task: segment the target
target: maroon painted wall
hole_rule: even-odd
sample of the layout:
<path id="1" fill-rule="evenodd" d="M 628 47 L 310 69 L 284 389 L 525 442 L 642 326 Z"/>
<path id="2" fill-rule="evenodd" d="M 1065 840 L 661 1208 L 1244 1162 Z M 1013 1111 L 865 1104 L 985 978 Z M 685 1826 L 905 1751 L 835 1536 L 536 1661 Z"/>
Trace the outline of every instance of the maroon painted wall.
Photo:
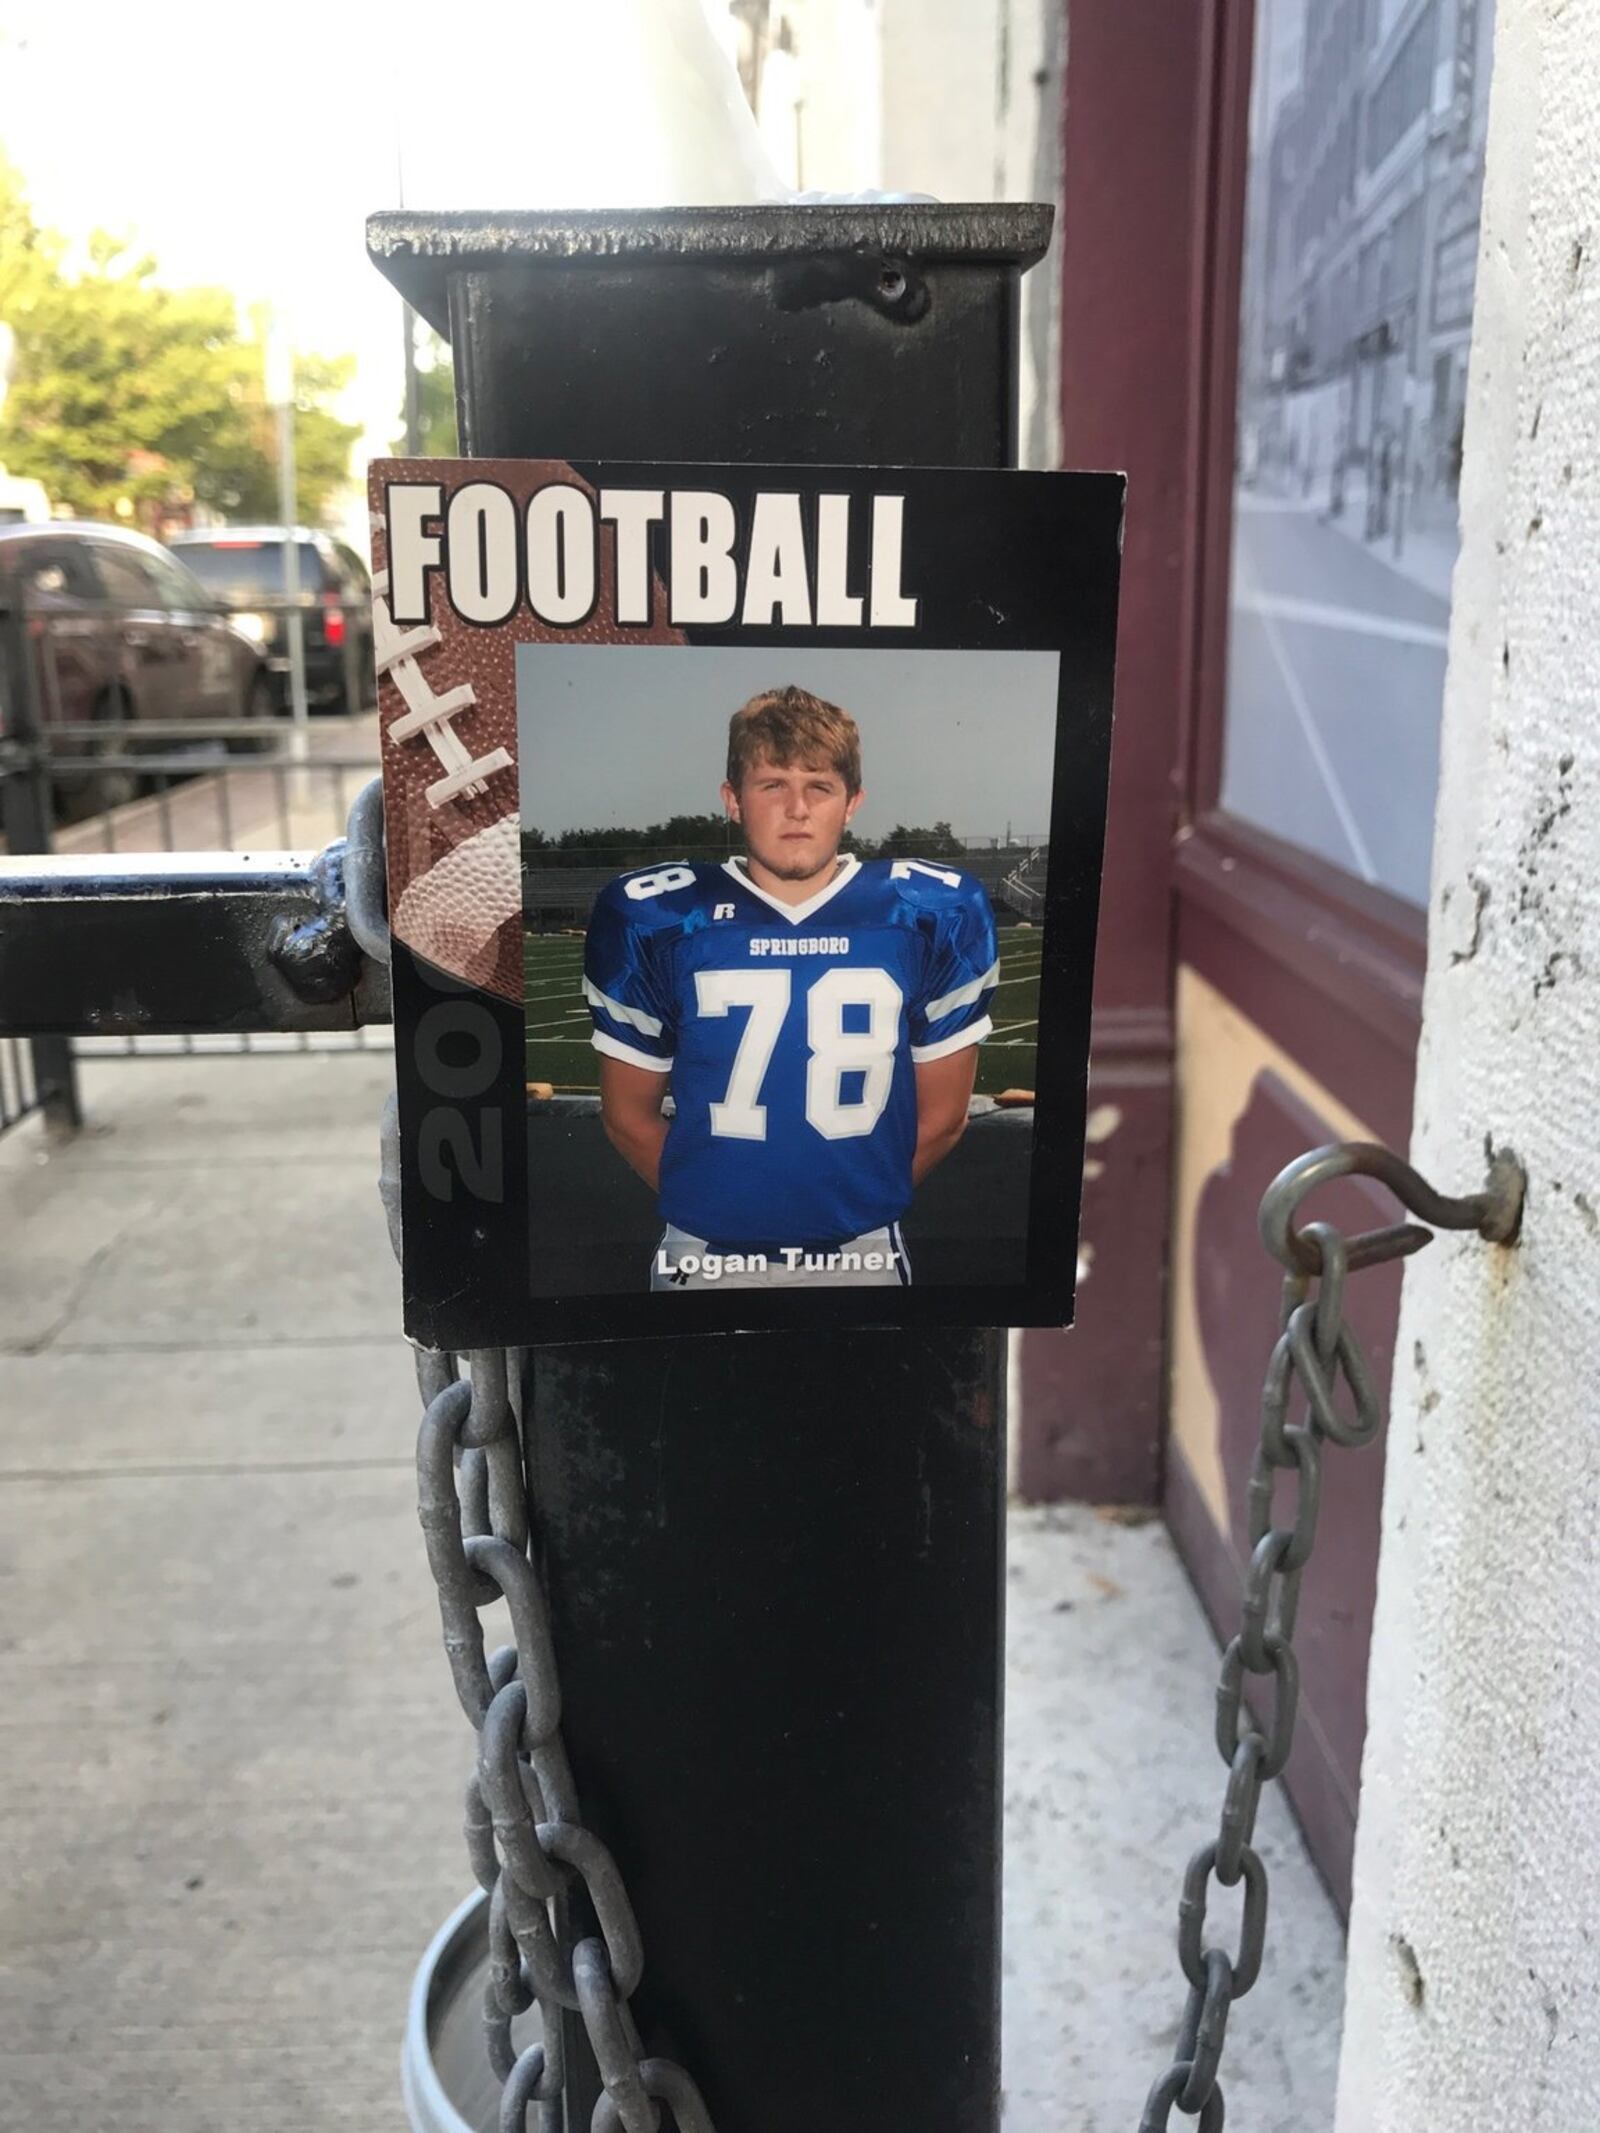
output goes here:
<path id="1" fill-rule="evenodd" d="M 1097 966 L 1091 1106 L 1109 1106 L 1116 1125 L 1093 1149 L 1084 1202 L 1085 1277 L 1074 1331 L 1026 1335 L 1017 1485 L 1026 1497 L 1156 1502 L 1160 1491 L 1173 1071 L 1171 847 L 1178 825 L 1181 728 L 1195 519 L 1193 413 L 1174 359 L 1190 338 L 1197 272 L 1194 184 L 1202 130 L 1197 95 L 1204 10 L 1163 0 L 1096 0 L 1070 8 L 1064 102 L 1063 200 L 1055 266 L 1061 281 L 1061 415 L 1064 464 L 1125 470 L 1129 478 L 1109 824 Z"/>

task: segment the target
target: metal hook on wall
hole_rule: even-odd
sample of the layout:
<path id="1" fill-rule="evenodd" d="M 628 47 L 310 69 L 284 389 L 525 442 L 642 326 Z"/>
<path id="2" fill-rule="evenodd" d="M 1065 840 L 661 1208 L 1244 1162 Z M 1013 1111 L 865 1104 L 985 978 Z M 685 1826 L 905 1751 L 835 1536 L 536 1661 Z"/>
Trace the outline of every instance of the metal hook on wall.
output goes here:
<path id="1" fill-rule="evenodd" d="M 1489 1243 L 1511 1243 L 1518 1233 L 1526 1187 L 1526 1175 L 1516 1157 L 1504 1149 L 1493 1155 L 1483 1190 L 1460 1198 L 1442 1195 L 1407 1161 L 1379 1143 L 1352 1142 L 1327 1145 L 1298 1158 L 1278 1174 L 1263 1196 L 1259 1217 L 1261 1238 L 1267 1250 L 1293 1274 L 1314 1275 L 1321 1271 L 1322 1253 L 1314 1235 L 1294 1225 L 1299 1206 L 1316 1188 L 1344 1176 L 1370 1176 L 1385 1185 L 1417 1220 L 1361 1233 L 1348 1240 L 1348 1267 L 1352 1270 L 1415 1253 L 1429 1243 L 1435 1230 L 1474 1230 Z"/>

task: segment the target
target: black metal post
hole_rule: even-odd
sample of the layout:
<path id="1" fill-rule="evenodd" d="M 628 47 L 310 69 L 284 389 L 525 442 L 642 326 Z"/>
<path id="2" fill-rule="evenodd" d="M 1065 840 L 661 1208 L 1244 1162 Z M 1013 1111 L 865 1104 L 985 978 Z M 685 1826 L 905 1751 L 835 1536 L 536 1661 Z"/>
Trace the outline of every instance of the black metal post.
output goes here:
<path id="1" fill-rule="evenodd" d="M 564 1683 L 565 1734 L 588 1817 L 618 1855 L 641 1920 L 648 1962 L 634 2008 L 646 2043 L 691 2067 L 721 2133 L 875 2133 L 887 2123 L 930 2133 L 982 2133 L 997 2121 L 1003 1478 L 1002 1336 L 961 1331 L 929 1335 L 759 1336 L 536 1348 L 524 1360 L 528 1474 Z M 1019 275 L 1045 248 L 1050 212 L 1040 208 L 836 207 L 545 217 L 379 215 L 368 228 L 373 258 L 453 347 L 463 450 L 477 456 L 998 466 L 1014 459 Z M 568 2092 L 568 2133 L 588 2127 L 593 2067 Z"/>
<path id="2" fill-rule="evenodd" d="M 0 832 L 8 855 L 26 856 L 48 853 L 51 849 L 52 801 L 49 773 L 44 766 L 37 669 L 28 639 L 25 608 L 19 593 L 0 589 Z M 49 1127 L 67 1135 L 82 1127 L 82 1111 L 71 1038 L 55 1034 L 39 1034 L 29 1039 L 37 1101 Z"/>

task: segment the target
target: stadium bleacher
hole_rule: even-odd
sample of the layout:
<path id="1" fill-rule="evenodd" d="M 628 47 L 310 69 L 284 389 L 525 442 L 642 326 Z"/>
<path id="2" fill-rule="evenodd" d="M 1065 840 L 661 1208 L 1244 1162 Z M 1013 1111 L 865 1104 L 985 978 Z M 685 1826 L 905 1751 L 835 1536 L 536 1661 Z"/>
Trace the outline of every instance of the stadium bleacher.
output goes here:
<path id="1" fill-rule="evenodd" d="M 1015 840 L 1008 843 L 973 839 L 957 864 L 984 884 L 1000 920 L 1037 919 L 1043 882 L 1043 861 L 1039 845 Z M 585 926 L 595 898 L 619 870 L 615 865 L 556 867 L 525 865 L 522 871 L 524 920 L 531 931 L 556 931 Z M 664 851 L 660 860 L 722 856 Z M 1026 890 L 1022 896 L 1008 895 L 1005 883 L 1010 875 Z"/>

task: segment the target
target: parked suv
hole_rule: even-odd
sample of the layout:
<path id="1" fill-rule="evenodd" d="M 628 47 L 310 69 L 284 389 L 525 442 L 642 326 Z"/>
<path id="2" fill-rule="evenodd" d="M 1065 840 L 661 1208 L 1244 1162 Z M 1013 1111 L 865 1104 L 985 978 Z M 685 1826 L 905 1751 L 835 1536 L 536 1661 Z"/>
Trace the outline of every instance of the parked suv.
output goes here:
<path id="1" fill-rule="evenodd" d="M 302 613 L 307 696 L 310 705 L 355 712 L 368 700 L 372 687 L 373 662 L 369 578 L 356 551 L 323 532 L 298 527 L 294 532 Z M 170 547 L 216 597 L 226 600 L 237 624 L 260 645 L 277 682 L 280 703 L 289 698 L 289 651 L 287 621 L 286 529 L 279 526 L 209 528 L 173 534 Z"/>
<path id="2" fill-rule="evenodd" d="M 271 684 L 260 649 L 237 631 L 222 603 L 157 542 L 116 526 L 88 522 L 0 523 L 0 606 L 23 612 L 37 658 L 40 711 L 47 741 L 52 724 L 92 722 L 105 728 L 105 752 L 126 754 L 139 720 L 270 720 L 275 712 Z M 101 798 L 127 797 L 136 780 L 126 771 L 100 777 Z M 74 756 L 95 753 L 91 744 L 62 744 Z"/>

